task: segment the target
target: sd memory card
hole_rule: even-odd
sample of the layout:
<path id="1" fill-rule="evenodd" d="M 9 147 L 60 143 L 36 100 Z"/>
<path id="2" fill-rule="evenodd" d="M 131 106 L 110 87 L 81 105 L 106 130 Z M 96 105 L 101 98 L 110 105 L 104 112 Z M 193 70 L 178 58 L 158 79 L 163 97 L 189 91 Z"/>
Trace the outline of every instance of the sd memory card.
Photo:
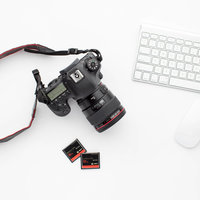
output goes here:
<path id="1" fill-rule="evenodd" d="M 81 169 L 99 169 L 100 167 L 100 153 L 85 153 L 81 154 Z"/>
<path id="2" fill-rule="evenodd" d="M 63 150 L 64 154 L 69 158 L 71 162 L 73 162 L 78 158 L 79 158 L 82 153 L 86 152 L 86 150 L 83 145 L 82 145 L 78 139 L 77 139 L 68 146 L 64 149 Z"/>

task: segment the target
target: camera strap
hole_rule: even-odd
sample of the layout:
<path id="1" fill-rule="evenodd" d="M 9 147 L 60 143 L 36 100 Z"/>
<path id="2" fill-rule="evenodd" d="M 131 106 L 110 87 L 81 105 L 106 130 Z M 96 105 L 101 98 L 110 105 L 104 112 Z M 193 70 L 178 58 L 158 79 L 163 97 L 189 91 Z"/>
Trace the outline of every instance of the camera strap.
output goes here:
<path id="1" fill-rule="evenodd" d="M 23 50 L 26 52 L 40 54 L 54 56 L 59 56 L 74 55 L 83 53 L 92 52 L 96 54 L 97 55 L 97 59 L 101 62 L 103 58 L 102 58 L 101 54 L 98 50 L 94 49 L 79 50 L 75 48 L 73 48 L 66 50 L 56 51 L 45 46 L 38 44 L 26 44 L 28 45 L 24 45 L 11 49 L 0 54 L 0 59 L 2 59 L 8 56 Z M 0 143 L 6 142 L 12 139 L 23 132 L 31 127 L 34 119 L 35 117 L 37 105 L 37 96 L 36 96 L 33 107 L 33 109 L 30 122 L 29 122 L 28 126 L 25 127 L 20 130 L 13 133 L 5 137 L 0 139 Z M 37 89 L 40 81 L 38 81 L 38 83 L 36 87 L 36 91 Z"/>

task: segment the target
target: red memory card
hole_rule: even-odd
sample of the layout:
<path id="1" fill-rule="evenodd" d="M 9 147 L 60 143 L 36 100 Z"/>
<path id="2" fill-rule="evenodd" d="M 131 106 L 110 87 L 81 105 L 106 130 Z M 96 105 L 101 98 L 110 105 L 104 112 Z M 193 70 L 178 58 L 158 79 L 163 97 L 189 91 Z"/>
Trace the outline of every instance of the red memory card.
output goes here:
<path id="1" fill-rule="evenodd" d="M 83 145 L 82 145 L 78 139 L 77 139 L 69 145 L 64 149 L 63 150 L 64 154 L 69 158 L 71 162 L 73 162 L 81 156 L 81 154 L 86 152 L 86 150 Z"/>
<path id="2" fill-rule="evenodd" d="M 100 167 L 100 153 L 85 153 L 81 154 L 81 169 L 99 169 Z"/>

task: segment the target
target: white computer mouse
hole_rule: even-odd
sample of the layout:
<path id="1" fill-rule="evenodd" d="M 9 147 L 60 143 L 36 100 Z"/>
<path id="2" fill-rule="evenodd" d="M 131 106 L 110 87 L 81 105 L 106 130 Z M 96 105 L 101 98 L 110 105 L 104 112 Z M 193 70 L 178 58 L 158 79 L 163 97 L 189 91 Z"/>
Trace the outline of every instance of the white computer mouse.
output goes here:
<path id="1" fill-rule="evenodd" d="M 176 131 L 175 135 L 175 139 L 177 142 L 178 143 L 184 147 L 188 148 L 192 148 L 196 146 L 197 146 L 200 141 L 200 99 L 196 100 L 198 101 L 195 101 L 184 117 L 182 121 L 179 125 Z"/>

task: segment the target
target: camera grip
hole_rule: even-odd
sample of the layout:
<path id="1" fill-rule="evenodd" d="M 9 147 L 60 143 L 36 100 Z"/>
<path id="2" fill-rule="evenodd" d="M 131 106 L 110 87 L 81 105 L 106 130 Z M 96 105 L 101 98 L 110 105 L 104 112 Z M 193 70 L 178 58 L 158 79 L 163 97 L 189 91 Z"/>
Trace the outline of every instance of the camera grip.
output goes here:
<path id="1" fill-rule="evenodd" d="M 48 105 L 48 106 L 52 112 L 58 116 L 66 116 L 71 110 L 71 109 L 67 101 L 67 99 L 65 102 L 61 101 L 63 102 L 58 101 L 52 102 L 49 104 Z"/>

